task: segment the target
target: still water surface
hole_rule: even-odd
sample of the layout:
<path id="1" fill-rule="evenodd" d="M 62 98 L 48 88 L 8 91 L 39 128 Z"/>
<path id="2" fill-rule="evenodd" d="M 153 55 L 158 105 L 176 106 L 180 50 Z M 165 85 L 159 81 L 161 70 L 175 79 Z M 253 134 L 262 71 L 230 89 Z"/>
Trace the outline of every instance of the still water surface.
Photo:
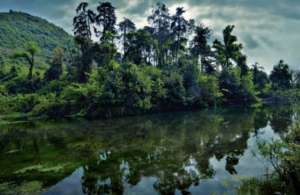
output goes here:
<path id="1" fill-rule="evenodd" d="M 110 194 L 204 194 L 238 194 L 238 189 L 242 180 L 249 177 L 263 178 L 268 173 L 272 171 L 269 162 L 258 153 L 258 142 L 279 139 L 285 135 L 298 112 L 295 107 L 264 108 L 253 110 L 232 109 L 186 113 L 160 114 L 141 117 L 134 117 L 104 121 L 84 121 L 46 122 L 42 121 L 1 125 L 0 130 L 0 194 L 42 194 L 51 195 Z"/>

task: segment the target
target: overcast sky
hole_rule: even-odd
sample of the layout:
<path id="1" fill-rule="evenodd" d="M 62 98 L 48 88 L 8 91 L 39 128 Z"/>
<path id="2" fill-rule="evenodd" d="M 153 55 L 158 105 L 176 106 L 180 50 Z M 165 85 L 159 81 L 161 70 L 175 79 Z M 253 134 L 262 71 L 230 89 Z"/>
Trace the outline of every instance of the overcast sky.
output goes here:
<path id="1" fill-rule="evenodd" d="M 220 36 L 223 28 L 229 24 L 233 24 L 237 27 L 234 32 L 238 37 L 240 42 L 244 44 L 244 51 L 247 55 L 249 64 L 259 62 L 268 71 L 282 58 L 295 69 L 300 69 L 300 0 L 164 0 L 160 2 L 166 3 L 172 13 L 177 6 L 184 6 L 187 11 L 184 15 L 188 18 L 195 18 L 197 23 L 201 22 L 209 26 L 214 32 L 215 37 Z M 19 11 L 23 11 L 45 18 L 59 26 L 63 27 L 67 32 L 72 33 L 72 18 L 74 15 L 75 9 L 80 0 L 0 0 L 0 11 L 7 11 L 10 9 Z M 126 16 L 134 21 L 138 27 L 142 27 L 147 24 L 147 17 L 157 0 L 109 0 L 117 9 L 117 18 L 121 19 Z M 88 0 L 92 9 L 100 0 Z"/>

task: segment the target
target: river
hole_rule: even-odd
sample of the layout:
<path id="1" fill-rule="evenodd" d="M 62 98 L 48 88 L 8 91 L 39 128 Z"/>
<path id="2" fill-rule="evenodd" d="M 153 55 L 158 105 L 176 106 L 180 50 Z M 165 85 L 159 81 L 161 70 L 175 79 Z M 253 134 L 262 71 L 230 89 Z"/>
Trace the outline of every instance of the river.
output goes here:
<path id="1" fill-rule="evenodd" d="M 263 178 L 272 172 L 272 167 L 268 161 L 260 155 L 257 143 L 284 138 L 298 113 L 298 106 L 285 106 L 276 108 L 244 109 L 237 108 L 210 110 L 195 112 L 168 113 L 108 120 L 88 121 L 81 119 L 56 122 L 52 121 L 29 121 L 22 123 L 4 124 L 0 125 L 0 194 L 43 194 L 49 195 L 112 194 L 190 194 L 238 194 L 242 180 L 250 177 Z"/>

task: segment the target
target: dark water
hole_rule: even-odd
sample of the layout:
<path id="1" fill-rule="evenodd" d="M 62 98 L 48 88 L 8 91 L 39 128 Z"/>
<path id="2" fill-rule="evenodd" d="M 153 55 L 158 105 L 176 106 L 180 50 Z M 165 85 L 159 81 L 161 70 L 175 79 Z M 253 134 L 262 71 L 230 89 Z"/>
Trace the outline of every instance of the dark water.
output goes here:
<path id="1" fill-rule="evenodd" d="M 265 108 L 253 110 L 246 110 L 236 109 L 187 113 L 166 114 L 118 119 L 107 121 L 72 121 L 56 123 L 43 121 L 4 125 L 0 125 L 0 194 L 44 194 L 48 195 L 67 194 L 71 195 L 82 194 L 212 194 L 238 194 L 238 189 L 243 179 L 250 177 L 262 178 L 272 171 L 270 164 L 258 152 L 257 143 L 263 140 L 279 139 L 285 135 L 298 112 L 296 106 L 291 107 Z"/>

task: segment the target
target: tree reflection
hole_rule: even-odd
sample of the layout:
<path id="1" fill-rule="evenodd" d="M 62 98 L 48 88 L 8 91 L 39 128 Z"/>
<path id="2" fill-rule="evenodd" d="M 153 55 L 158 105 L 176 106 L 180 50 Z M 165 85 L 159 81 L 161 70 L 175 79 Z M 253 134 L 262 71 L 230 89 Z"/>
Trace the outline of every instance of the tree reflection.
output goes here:
<path id="1" fill-rule="evenodd" d="M 0 135 L 0 168 L 5 167 L 7 171 L 0 173 L 0 180 L 7 177 L 14 181 L 16 170 L 32 165 L 29 163 L 49 164 L 53 165 L 67 162 L 75 166 L 83 165 L 83 174 L 81 179 L 82 191 L 86 194 L 122 194 L 130 188 L 138 185 L 145 178 L 155 178 L 151 184 L 154 190 L 161 194 L 173 194 L 177 191 L 187 195 L 191 186 L 199 185 L 205 179 L 213 177 L 215 172 L 210 160 L 215 159 L 219 161 L 224 160 L 226 163 L 224 168 L 230 174 L 239 174 L 235 168 L 247 147 L 247 142 L 252 132 L 254 133 L 268 124 L 269 118 L 272 127 L 276 131 L 281 131 L 287 128 L 291 123 L 293 113 L 290 109 L 280 110 L 259 109 L 255 111 L 239 111 L 231 110 L 219 112 L 208 112 L 170 115 L 162 115 L 130 118 L 104 122 L 100 121 L 49 125 L 39 124 L 34 128 L 13 128 Z M 30 178 L 35 179 L 43 178 L 42 183 L 50 185 L 60 180 L 62 173 L 68 173 L 73 170 L 62 169 L 55 174 L 61 173 L 59 177 L 52 176 L 52 182 L 46 181 L 50 173 L 44 172 L 30 172 Z M 29 173 L 19 173 L 17 178 L 27 180 Z M 21 152 L 5 156 L 6 152 L 17 149 Z"/>
<path id="2" fill-rule="evenodd" d="M 155 119 L 146 121 L 147 125 L 140 123 L 134 125 L 134 133 L 132 139 L 130 139 L 130 131 L 121 131 L 117 137 L 102 140 L 110 143 L 111 147 L 107 149 L 110 153 L 106 159 L 96 159 L 85 167 L 82 182 L 84 192 L 88 194 L 101 193 L 110 193 L 115 194 L 122 193 L 127 185 L 137 185 L 143 176 L 150 176 L 156 178 L 153 188 L 161 194 L 174 194 L 177 189 L 184 194 L 188 194 L 188 189 L 193 185 L 198 185 L 201 178 L 208 178 L 214 176 L 214 171 L 209 162 L 213 156 L 220 160 L 225 157 L 226 161 L 226 170 L 231 174 L 237 174 L 234 166 L 238 164 L 239 160 L 247 146 L 247 141 L 249 137 L 249 131 L 253 130 L 254 120 L 254 115 L 248 113 L 243 115 L 218 115 L 214 114 L 193 116 L 186 116 L 162 121 Z M 121 135 L 124 139 L 120 140 Z"/>
<path id="3" fill-rule="evenodd" d="M 294 112 L 292 107 L 278 107 L 280 108 L 272 109 L 272 111 L 270 113 L 270 124 L 272 128 L 275 132 L 280 134 L 282 135 L 288 131 L 288 127 L 292 124 L 292 119 Z"/>

